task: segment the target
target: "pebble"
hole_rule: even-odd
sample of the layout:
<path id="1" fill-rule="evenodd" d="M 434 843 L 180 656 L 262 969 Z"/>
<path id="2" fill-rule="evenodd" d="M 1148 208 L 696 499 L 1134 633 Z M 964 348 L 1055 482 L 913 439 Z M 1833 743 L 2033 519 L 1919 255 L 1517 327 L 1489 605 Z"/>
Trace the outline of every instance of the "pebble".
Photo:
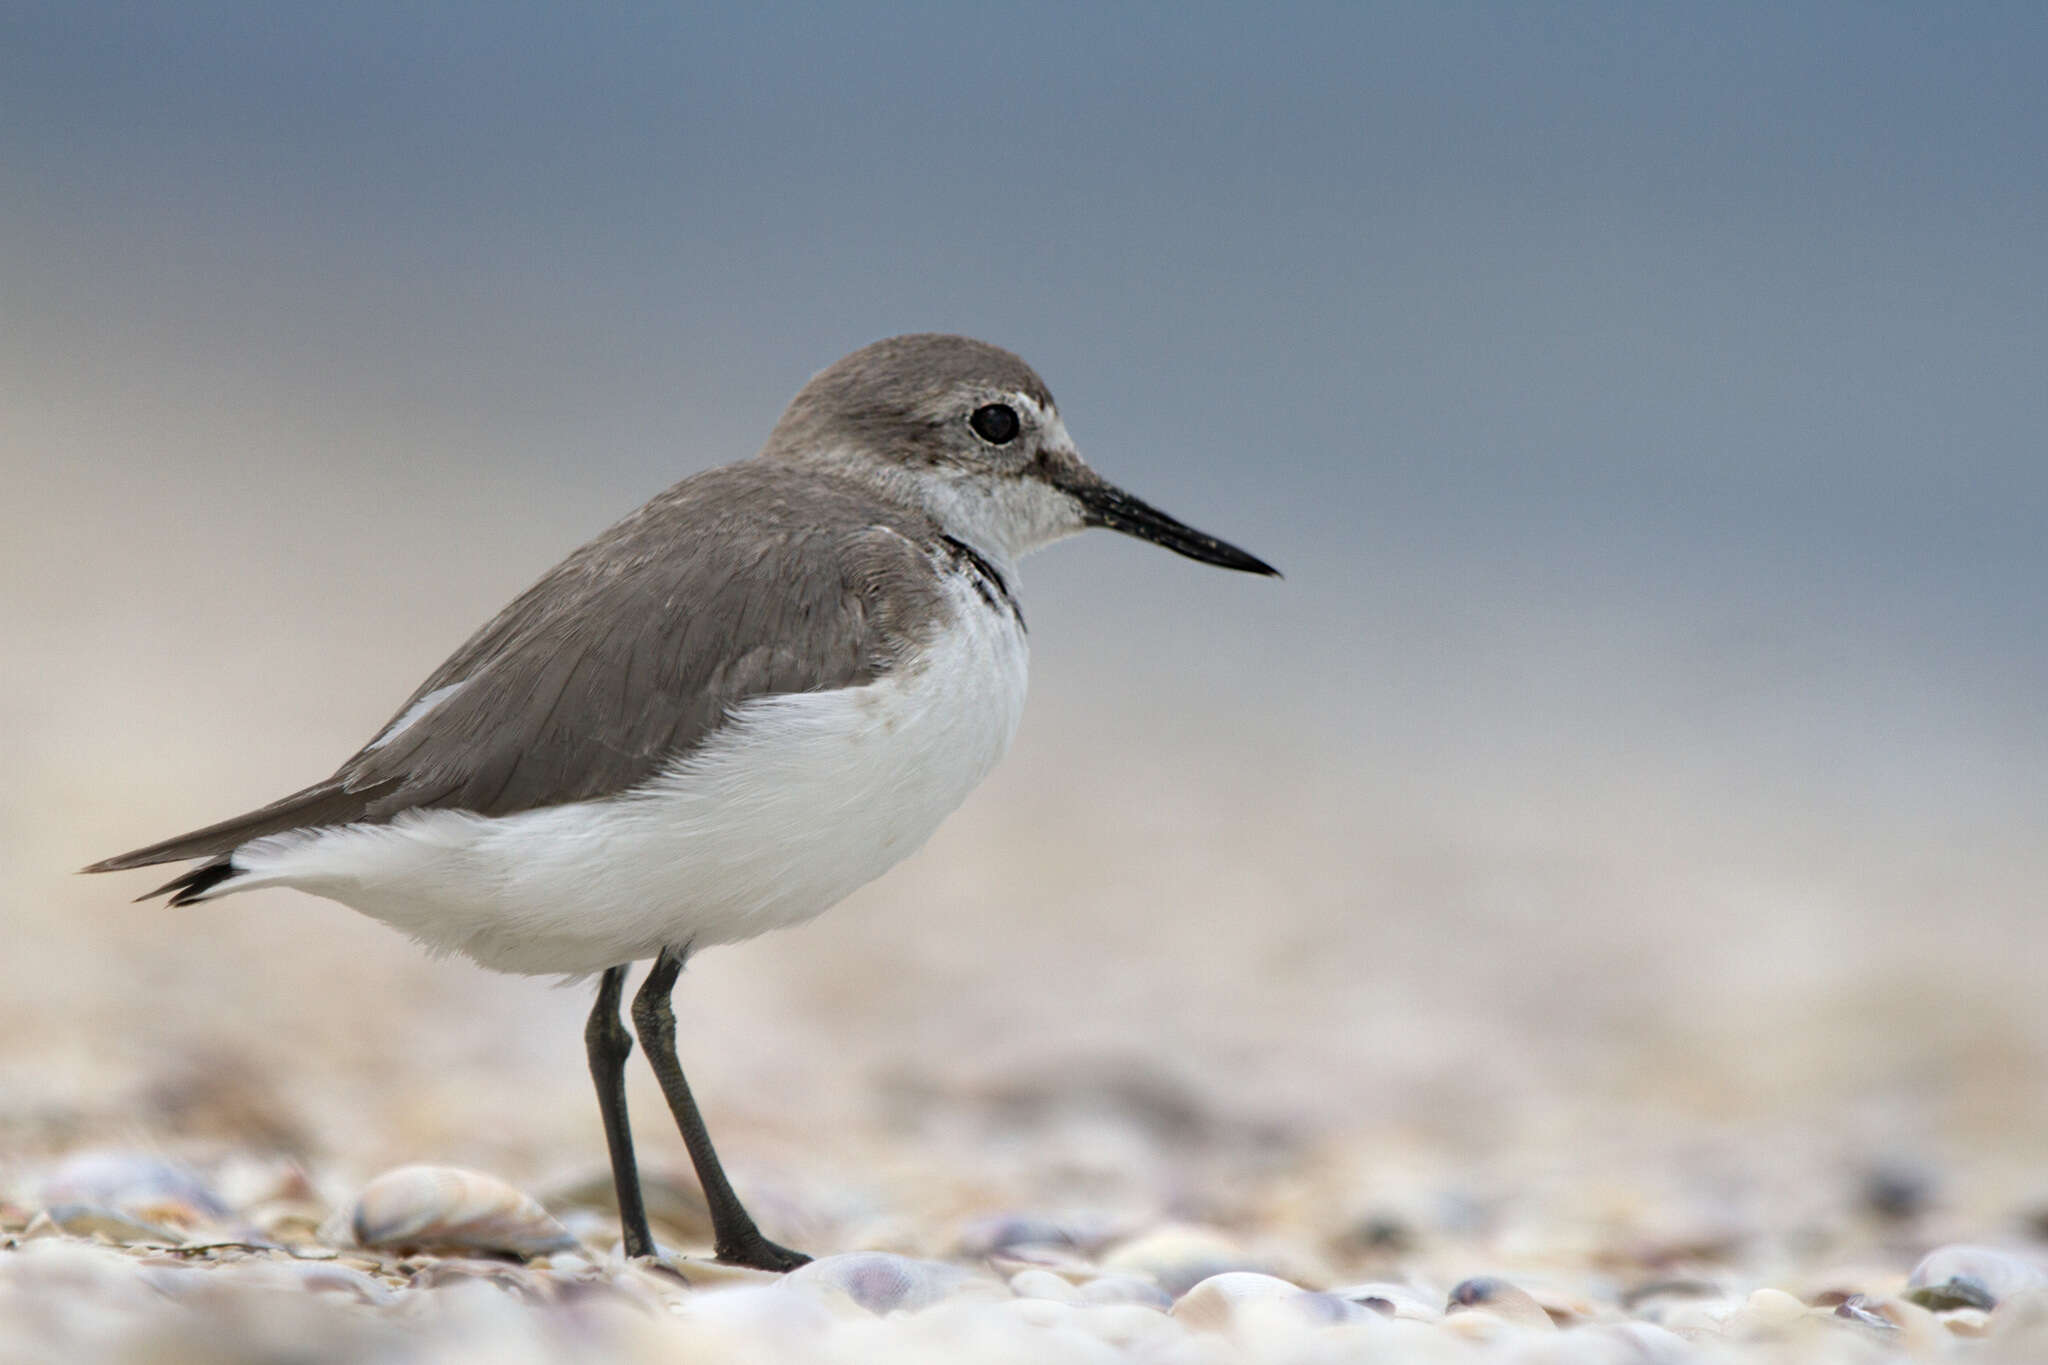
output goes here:
<path id="1" fill-rule="evenodd" d="M 566 1228 L 534 1199 L 495 1177 L 461 1168 L 417 1165 L 396 1168 L 370 1181 L 345 1214 L 345 1225 L 322 1230 L 368 1249 L 436 1249 L 527 1256 L 575 1249 L 577 1244 Z"/>

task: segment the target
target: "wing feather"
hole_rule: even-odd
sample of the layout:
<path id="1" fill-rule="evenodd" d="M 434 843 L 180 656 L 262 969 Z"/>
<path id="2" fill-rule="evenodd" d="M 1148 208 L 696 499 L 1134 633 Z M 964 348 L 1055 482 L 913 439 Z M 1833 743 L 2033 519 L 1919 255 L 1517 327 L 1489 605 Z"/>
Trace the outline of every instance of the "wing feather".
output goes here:
<path id="1" fill-rule="evenodd" d="M 888 504 L 846 481 L 745 461 L 684 480 L 574 553 L 492 619 L 426 680 L 374 742 L 356 753 L 329 779 L 257 811 L 96 864 L 88 872 L 224 854 L 250 839 L 292 828 L 389 820 L 409 808 L 450 808 L 495 815 L 616 795 L 644 782 L 706 740 L 738 705 L 760 696 L 858 686 L 885 674 L 930 636 L 944 607 L 925 555 L 940 533 L 921 513 Z M 460 685 L 393 734 L 402 717 L 430 693 Z"/>

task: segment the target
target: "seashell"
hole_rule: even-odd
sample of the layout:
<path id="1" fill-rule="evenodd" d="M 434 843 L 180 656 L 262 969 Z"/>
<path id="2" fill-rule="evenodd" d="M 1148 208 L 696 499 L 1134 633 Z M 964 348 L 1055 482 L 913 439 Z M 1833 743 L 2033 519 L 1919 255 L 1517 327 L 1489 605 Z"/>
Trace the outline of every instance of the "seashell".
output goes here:
<path id="1" fill-rule="evenodd" d="M 72 1236 L 89 1238 L 96 1237 L 121 1245 L 148 1244 L 178 1246 L 186 1240 L 183 1233 L 130 1216 L 117 1210 L 79 1203 L 60 1203 L 47 1208 L 46 1215 L 51 1225 Z M 31 1223 L 30 1234 L 35 1233 L 36 1225 Z"/>
<path id="2" fill-rule="evenodd" d="M 1778 1335 L 1793 1330 L 1811 1314 L 1808 1306 L 1792 1295 L 1781 1290 L 1767 1287 L 1753 1291 L 1734 1312 L 1723 1315 L 1723 1319 L 1730 1334 L 1743 1338 Z"/>
<path id="3" fill-rule="evenodd" d="M 1452 1337 L 1481 1344 L 1491 1344 L 1511 1338 L 1529 1336 L 1532 1330 L 1525 1325 L 1515 1323 L 1490 1310 L 1482 1308 L 1470 1308 L 1447 1314 L 1439 1325 L 1439 1329 Z"/>
<path id="4" fill-rule="evenodd" d="M 85 1206 L 114 1211 L 152 1225 L 187 1228 L 228 1218 L 230 1211 L 223 1201 L 186 1167 L 148 1154 L 122 1151 L 83 1152 L 64 1161 L 44 1180 L 40 1193 L 44 1206 Z"/>
<path id="5" fill-rule="evenodd" d="M 1953 1243 L 1926 1254 L 1909 1275 L 1907 1299 L 1930 1310 L 1965 1306 L 1990 1310 L 2007 1297 L 2048 1286 L 2048 1270 L 2038 1262 L 1996 1248 Z"/>
<path id="6" fill-rule="evenodd" d="M 322 1206 L 309 1202 L 279 1201 L 257 1206 L 246 1211 L 246 1216 L 252 1229 L 271 1242 L 293 1248 L 303 1254 L 318 1253 L 322 1227 L 330 1213 Z"/>
<path id="7" fill-rule="evenodd" d="M 1979 1279 L 1965 1275 L 1957 1275 L 1938 1284 L 1924 1285 L 1910 1289 L 1903 1296 L 1906 1300 L 1933 1312 L 1946 1312 L 1961 1309 L 1988 1311 L 1996 1306 L 1997 1299 Z"/>
<path id="8" fill-rule="evenodd" d="M 1860 1295 L 1854 1295 L 1836 1306 L 1834 1310 L 1835 1317 L 1882 1334 L 1896 1333 L 1899 1329 L 1897 1323 L 1887 1316 L 1878 1312 Z"/>
<path id="9" fill-rule="evenodd" d="M 1838 1316 L 1855 1315 L 1856 1319 L 1882 1332 L 1888 1329 L 1895 1331 L 1908 1352 L 1917 1355 L 1929 1354 L 1950 1343 L 1951 1338 L 1935 1316 L 1925 1308 L 1900 1298 L 1859 1298 L 1846 1302 L 1835 1310 Z"/>
<path id="10" fill-rule="evenodd" d="M 397 1168 L 375 1178 L 361 1191 L 347 1217 L 347 1231 L 356 1246 L 385 1249 L 426 1248 L 529 1256 L 578 1247 L 565 1227 L 532 1198 L 495 1177 L 459 1168 L 416 1165 Z"/>
<path id="11" fill-rule="evenodd" d="M 497 1261 L 482 1261 L 459 1258 L 435 1259 L 414 1271 L 407 1288 L 428 1290 L 475 1284 L 485 1285 L 528 1303 L 539 1304 L 547 1301 L 548 1296 L 540 1280 L 526 1268 Z"/>
<path id="12" fill-rule="evenodd" d="M 248 1259 L 235 1262 L 231 1271 L 204 1268 L 202 1263 L 165 1256 L 142 1266 L 147 1283 L 168 1298 L 189 1294 L 219 1294 L 222 1284 L 231 1282 L 237 1294 L 249 1291 L 304 1291 L 316 1296 L 335 1296 L 352 1303 L 383 1307 L 397 1301 L 397 1291 L 374 1276 L 334 1262 L 303 1262 L 287 1259 Z"/>
<path id="13" fill-rule="evenodd" d="M 1076 1305 L 1084 1301 L 1079 1289 L 1063 1277 L 1041 1268 L 1030 1268 L 1011 1276 L 1008 1283 L 1012 1292 L 1020 1299 L 1045 1300 Z"/>
<path id="14" fill-rule="evenodd" d="M 1725 1291 L 1722 1285 L 1710 1279 L 1695 1277 L 1680 1276 L 1642 1281 L 1621 1292 L 1619 1306 L 1645 1320 L 1658 1321 L 1661 1314 L 1684 1302 L 1725 1297 Z"/>
<path id="15" fill-rule="evenodd" d="M 1507 1280 L 1494 1277 L 1473 1277 L 1454 1287 L 1448 1297 L 1445 1309 L 1446 1316 L 1473 1310 L 1484 1310 L 1505 1321 L 1524 1327 L 1541 1330 L 1555 1330 L 1556 1324 L 1552 1317 L 1532 1295 Z"/>
<path id="16" fill-rule="evenodd" d="M 891 1253 L 870 1251 L 837 1254 L 814 1260 L 782 1277 L 788 1285 L 806 1287 L 822 1286 L 842 1292 L 862 1308 L 877 1315 L 899 1312 L 913 1313 L 942 1301 L 972 1278 L 967 1270 L 944 1263 L 920 1260 Z"/>
<path id="17" fill-rule="evenodd" d="M 1335 1295 L 1385 1317 L 1430 1322 L 1438 1321 L 1444 1315 L 1436 1304 L 1408 1285 L 1383 1281 L 1372 1281 L 1342 1287 L 1331 1291 Z"/>
<path id="18" fill-rule="evenodd" d="M 981 1258 L 1011 1253 L 1018 1248 L 1048 1248 L 1071 1252 L 1085 1248 L 1088 1240 L 1084 1231 L 1071 1224 L 1047 1217 L 1007 1214 L 974 1219 L 962 1228 L 955 1242 L 955 1254 L 968 1258 Z"/>
<path id="19" fill-rule="evenodd" d="M 1149 1277 L 1176 1300 L 1203 1280 L 1228 1272 L 1262 1272 L 1267 1268 L 1229 1238 L 1212 1229 L 1183 1224 L 1167 1224 L 1116 1246 L 1100 1262 L 1105 1271 Z"/>
<path id="20" fill-rule="evenodd" d="M 1986 1310 L 1965 1308 L 1941 1313 L 1938 1320 L 1945 1329 L 1953 1335 L 1965 1337 L 1981 1337 L 1987 1335 L 1991 1316 Z"/>
<path id="21" fill-rule="evenodd" d="M 1096 1305 L 1132 1305 L 1162 1313 L 1171 1308 L 1173 1300 L 1166 1292 L 1150 1280 L 1139 1276 L 1120 1274 L 1104 1274 L 1088 1279 L 1076 1287 L 1083 1302 Z"/>
<path id="22" fill-rule="evenodd" d="M 1362 1320 L 1375 1315 L 1370 1310 L 1335 1295 L 1308 1291 L 1288 1281 L 1257 1272 L 1231 1271 L 1205 1278 L 1176 1300 L 1169 1315 L 1193 1330 L 1230 1331 L 1242 1328 L 1245 1317 L 1260 1318 L 1268 1316 L 1260 1309 L 1281 1304 L 1289 1324 L 1320 1325 Z"/>
<path id="23" fill-rule="evenodd" d="M 330 1262 L 289 1261 L 277 1267 L 279 1273 L 302 1288 L 315 1293 L 349 1296 L 359 1303 L 382 1307 L 396 1300 L 395 1291 L 373 1276 L 351 1267 Z"/>

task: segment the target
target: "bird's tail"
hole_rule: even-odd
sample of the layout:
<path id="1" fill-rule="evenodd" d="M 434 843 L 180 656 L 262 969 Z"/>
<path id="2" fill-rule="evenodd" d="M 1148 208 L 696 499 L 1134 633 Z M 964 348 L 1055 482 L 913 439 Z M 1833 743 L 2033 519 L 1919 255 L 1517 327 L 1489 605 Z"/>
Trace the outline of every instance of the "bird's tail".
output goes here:
<path id="1" fill-rule="evenodd" d="M 251 840 L 289 830 L 347 824 L 363 819 L 373 801 L 395 783 L 395 779 L 351 790 L 339 776 L 290 795 L 254 811 L 92 864 L 80 870 L 85 873 L 111 872 L 176 861 L 203 858 L 210 860 L 137 899 L 145 900 L 168 893 L 171 905 L 185 905 L 209 896 L 238 874 L 230 859 L 233 851 Z"/>
<path id="2" fill-rule="evenodd" d="M 174 907 L 192 904 L 206 898 L 224 883 L 230 881 L 239 874 L 230 857 L 223 856 L 210 861 L 188 871 L 136 899 L 142 901 L 169 894 L 167 904 Z"/>

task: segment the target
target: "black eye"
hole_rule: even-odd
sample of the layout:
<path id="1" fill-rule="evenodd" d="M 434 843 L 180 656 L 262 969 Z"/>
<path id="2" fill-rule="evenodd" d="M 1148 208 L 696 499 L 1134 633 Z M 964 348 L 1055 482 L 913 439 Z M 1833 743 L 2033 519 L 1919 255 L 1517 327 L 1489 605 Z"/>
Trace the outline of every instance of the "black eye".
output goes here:
<path id="1" fill-rule="evenodd" d="M 974 433 L 989 444 L 1001 446 L 1016 438 L 1021 426 L 1020 418 L 1012 408 L 1003 404 L 989 404 L 978 408 L 970 415 L 969 424 Z"/>

